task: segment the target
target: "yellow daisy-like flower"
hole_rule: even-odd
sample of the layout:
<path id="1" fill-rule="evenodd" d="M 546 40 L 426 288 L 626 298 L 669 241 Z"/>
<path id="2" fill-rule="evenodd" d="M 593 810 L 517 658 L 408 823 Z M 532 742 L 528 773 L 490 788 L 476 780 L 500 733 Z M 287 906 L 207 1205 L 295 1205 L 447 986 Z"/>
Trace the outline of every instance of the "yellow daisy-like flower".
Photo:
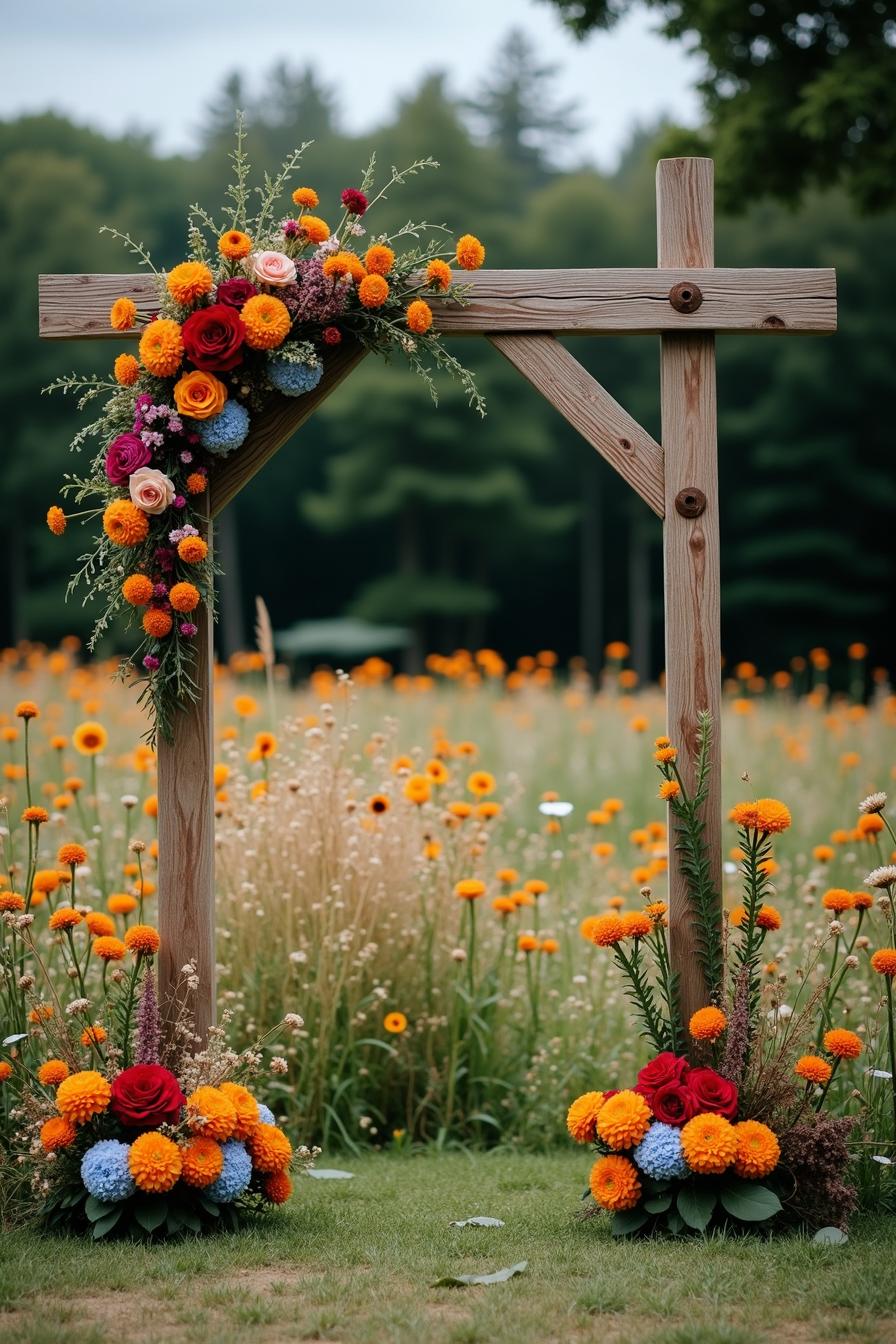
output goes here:
<path id="1" fill-rule="evenodd" d="M 181 1175 L 183 1165 L 181 1151 L 177 1144 L 157 1131 L 149 1131 L 138 1136 L 131 1145 L 128 1158 L 129 1170 L 139 1190 L 154 1193 L 164 1193 L 172 1189 Z"/>
<path id="2" fill-rule="evenodd" d="M 56 1095 L 56 1102 L 60 1115 L 74 1124 L 83 1124 L 94 1116 L 105 1111 L 111 1098 L 111 1085 L 98 1071 L 86 1070 L 72 1074 L 60 1083 Z"/>
<path id="3" fill-rule="evenodd" d="M 734 1125 L 737 1149 L 734 1165 L 735 1172 L 740 1176 L 750 1179 L 760 1179 L 770 1174 L 777 1166 L 780 1156 L 780 1146 L 777 1136 L 767 1125 L 754 1120 L 746 1120 Z"/>
<path id="4" fill-rule="evenodd" d="M 490 772 L 482 770 L 476 770 L 468 777 L 466 784 L 467 790 L 477 797 L 483 797 L 492 793 L 496 786 L 495 778 Z"/>
<path id="5" fill-rule="evenodd" d="M 408 1023 L 406 1015 L 398 1010 L 386 1014 L 383 1023 L 385 1030 L 391 1034 L 400 1035 L 406 1030 Z"/>
<path id="6" fill-rule="evenodd" d="M 567 1115 L 567 1129 L 572 1138 L 579 1143 L 589 1143 L 594 1141 L 597 1133 L 597 1118 L 604 1101 L 604 1094 L 599 1091 L 591 1091 L 580 1096 L 570 1105 Z"/>
<path id="7" fill-rule="evenodd" d="M 263 1173 L 284 1170 L 290 1163 L 292 1156 L 292 1146 L 284 1132 L 275 1125 L 259 1123 L 247 1139 L 247 1148 L 250 1154 L 254 1168 Z"/>
<path id="8" fill-rule="evenodd" d="M 629 1159 L 615 1154 L 599 1158 L 592 1168 L 589 1179 L 589 1187 L 594 1200 L 600 1207 L 613 1212 L 634 1208 L 641 1196 L 641 1186 L 636 1167 Z"/>
<path id="9" fill-rule="evenodd" d="M 596 1124 L 598 1135 L 609 1147 L 618 1150 L 635 1146 L 645 1137 L 651 1121 L 651 1110 L 645 1098 L 639 1094 L 626 1089 L 605 1100 L 598 1114 Z"/>
<path id="10" fill-rule="evenodd" d="M 738 1147 L 735 1129 L 727 1119 L 715 1114 L 700 1114 L 687 1122 L 681 1130 L 681 1141 L 683 1155 L 691 1170 L 699 1174 L 722 1174 L 736 1159 Z"/>

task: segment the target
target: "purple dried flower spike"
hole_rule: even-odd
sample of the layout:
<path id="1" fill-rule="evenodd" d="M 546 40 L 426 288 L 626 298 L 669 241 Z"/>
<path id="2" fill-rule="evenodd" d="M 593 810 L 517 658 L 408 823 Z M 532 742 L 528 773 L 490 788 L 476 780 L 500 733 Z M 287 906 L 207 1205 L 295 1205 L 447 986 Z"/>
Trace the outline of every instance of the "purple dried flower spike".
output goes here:
<path id="1" fill-rule="evenodd" d="M 135 1064 L 160 1064 L 161 1024 L 152 968 L 149 966 L 145 974 L 136 1016 L 134 1059 Z"/>

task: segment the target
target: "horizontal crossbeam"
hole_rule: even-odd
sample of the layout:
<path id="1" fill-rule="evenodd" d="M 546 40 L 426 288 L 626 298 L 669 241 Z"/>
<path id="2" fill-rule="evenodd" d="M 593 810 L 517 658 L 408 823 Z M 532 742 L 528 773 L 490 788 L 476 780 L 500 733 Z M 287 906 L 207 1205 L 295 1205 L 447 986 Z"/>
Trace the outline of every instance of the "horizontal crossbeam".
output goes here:
<path id="1" fill-rule="evenodd" d="M 574 357 L 550 333 L 495 335 L 487 338 L 517 369 L 614 468 L 660 518 L 665 512 L 663 449 Z"/>
<path id="2" fill-rule="evenodd" d="M 447 334 L 466 335 L 521 331 L 546 331 L 564 334 L 661 333 L 704 331 L 768 332 L 833 332 L 836 328 L 836 280 L 832 269 L 620 269 L 490 270 L 455 274 L 455 280 L 470 287 L 465 307 L 434 300 L 437 328 Z M 39 277 L 39 335 L 49 339 L 123 339 L 109 326 L 108 311 L 117 296 L 128 295 L 145 311 L 157 303 L 156 278 L 150 275 L 68 274 Z"/>

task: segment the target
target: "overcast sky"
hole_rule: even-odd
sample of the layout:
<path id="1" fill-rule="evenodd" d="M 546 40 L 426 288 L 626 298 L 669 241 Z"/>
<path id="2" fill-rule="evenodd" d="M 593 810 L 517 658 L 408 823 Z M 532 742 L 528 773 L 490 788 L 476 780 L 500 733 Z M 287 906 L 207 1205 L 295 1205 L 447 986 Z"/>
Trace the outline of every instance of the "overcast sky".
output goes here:
<path id="1" fill-rule="evenodd" d="M 337 91 L 346 130 L 364 130 L 389 115 L 397 96 L 413 88 L 425 71 L 446 69 L 452 90 L 469 94 L 488 70 L 490 56 L 510 26 L 522 27 L 537 44 L 542 59 L 560 66 L 562 94 L 579 100 L 584 131 L 576 143 L 574 156 L 612 167 L 634 124 L 651 124 L 665 114 L 687 125 L 697 120 L 698 104 L 692 88 L 698 68 L 682 47 L 653 34 L 655 20 L 641 10 L 611 31 L 577 42 L 563 29 L 552 7 L 534 0 L 392 0 L 387 4 L 348 0 L 326 5 L 260 3 L 256 0 L 135 0 L 0 0 L 5 58 L 0 94 L 0 117 L 52 108 L 110 133 L 136 126 L 154 131 L 159 149 L 191 151 L 203 107 L 226 73 L 239 67 L 255 90 L 264 71 L 281 58 L 301 66 L 310 62 Z"/>

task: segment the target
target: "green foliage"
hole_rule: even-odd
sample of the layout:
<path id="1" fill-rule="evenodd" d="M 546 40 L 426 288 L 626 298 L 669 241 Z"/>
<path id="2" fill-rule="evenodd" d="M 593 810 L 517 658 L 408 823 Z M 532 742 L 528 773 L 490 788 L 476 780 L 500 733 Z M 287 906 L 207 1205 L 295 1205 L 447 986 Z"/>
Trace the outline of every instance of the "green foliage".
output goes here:
<path id="1" fill-rule="evenodd" d="M 710 152 L 717 159 L 719 194 L 728 208 L 740 209 L 764 192 L 792 202 L 808 187 L 826 188 L 840 181 L 863 209 L 879 209 L 893 205 L 896 176 L 896 31 L 893 4 L 856 0 L 780 0 L 750 5 L 735 0 L 643 0 L 661 15 L 662 30 L 668 38 L 696 37 L 696 48 L 705 61 L 706 73 L 699 84 L 709 125 L 707 131 L 671 136 L 667 146 L 672 153 Z M 610 27 L 634 8 L 634 0 L 550 0 L 577 36 Z"/>

